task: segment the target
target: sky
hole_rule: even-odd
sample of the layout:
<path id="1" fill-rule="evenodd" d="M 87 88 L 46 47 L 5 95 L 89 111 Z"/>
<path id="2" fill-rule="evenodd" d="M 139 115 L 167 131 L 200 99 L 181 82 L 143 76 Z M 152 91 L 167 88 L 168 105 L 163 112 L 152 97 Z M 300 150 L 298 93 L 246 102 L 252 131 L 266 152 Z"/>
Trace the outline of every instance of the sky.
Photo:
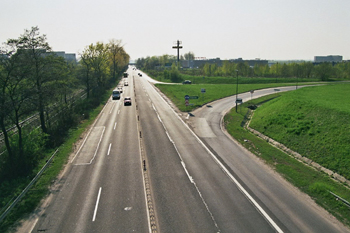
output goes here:
<path id="1" fill-rule="evenodd" d="M 191 51 L 198 57 L 206 58 L 235 59 L 240 58 L 247 59 L 286 60 L 313 60 L 315 56 L 340 55 L 346 60 L 350 60 L 350 0 L 218 0 L 214 1 L 204 0 L 179 0 L 175 1 L 157 0 L 6 0 L 0 0 L 0 44 L 10 39 L 18 38 L 23 34 L 25 29 L 30 29 L 34 26 L 38 26 L 41 34 L 47 35 L 47 41 L 54 51 L 62 51 L 79 54 L 91 43 L 102 42 L 107 43 L 112 39 L 121 40 L 126 52 L 130 55 L 131 60 L 149 56 L 177 55 L 177 50 L 172 48 L 178 39 L 181 43 L 180 56 Z"/>

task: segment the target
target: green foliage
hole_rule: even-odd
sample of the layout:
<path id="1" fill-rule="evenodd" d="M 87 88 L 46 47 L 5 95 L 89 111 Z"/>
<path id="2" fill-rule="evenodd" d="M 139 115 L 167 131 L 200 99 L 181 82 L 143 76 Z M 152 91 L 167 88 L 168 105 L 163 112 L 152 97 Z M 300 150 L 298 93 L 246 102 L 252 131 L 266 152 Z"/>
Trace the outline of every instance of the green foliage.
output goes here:
<path id="1" fill-rule="evenodd" d="M 40 129 L 36 129 L 28 133 L 27 131 L 24 135 L 22 143 L 23 151 L 26 153 L 20 153 L 20 147 L 18 146 L 19 142 L 18 137 L 14 136 L 10 138 L 11 140 L 10 142 L 12 150 L 12 157 L 7 152 L 3 153 L 0 157 L 1 161 L 2 161 L 0 169 L 0 182 L 13 179 L 22 176 L 30 175 L 33 169 L 37 166 L 38 162 L 42 157 L 48 138 L 46 134 L 42 133 Z"/>
<path id="2" fill-rule="evenodd" d="M 350 104 L 346 97 L 350 91 L 350 84 L 342 84 L 338 85 L 330 85 L 324 86 L 303 88 L 293 92 L 284 93 L 281 97 L 265 104 L 257 108 L 250 126 L 284 144 L 288 147 L 294 150 L 327 168 L 350 179 L 350 159 L 349 155 L 350 147 L 350 136 L 348 133 L 350 130 Z"/>
<path id="3" fill-rule="evenodd" d="M 172 64 L 176 64 L 177 60 L 177 57 L 172 55 L 170 55 L 164 54 L 166 55 L 159 56 L 155 56 L 149 57 L 149 56 L 145 58 L 140 58 L 136 60 L 136 66 L 140 69 L 142 69 L 146 71 L 153 70 L 162 70 L 166 68 L 166 67 L 169 68 Z"/>

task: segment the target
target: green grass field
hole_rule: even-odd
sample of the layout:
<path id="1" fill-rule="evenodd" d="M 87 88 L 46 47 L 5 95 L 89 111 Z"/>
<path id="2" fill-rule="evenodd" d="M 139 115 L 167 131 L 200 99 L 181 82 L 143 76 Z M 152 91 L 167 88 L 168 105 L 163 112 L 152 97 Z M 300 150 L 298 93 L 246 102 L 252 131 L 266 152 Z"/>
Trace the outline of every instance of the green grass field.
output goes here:
<path id="1" fill-rule="evenodd" d="M 264 104 L 255 111 L 253 119 L 250 126 L 264 134 L 284 144 L 293 150 L 331 170 L 349 179 L 350 179 L 350 103 L 349 99 L 350 95 L 350 84 L 339 84 L 333 85 L 303 88 L 292 92 L 283 93 L 280 98 L 275 99 Z"/>
<path id="2" fill-rule="evenodd" d="M 172 100 L 181 111 L 187 112 L 192 110 L 209 102 L 236 94 L 236 84 L 218 84 L 214 85 L 210 84 L 184 85 L 176 85 L 160 84 L 156 84 L 157 87 Z M 276 84 L 238 84 L 238 93 L 247 92 L 251 90 L 255 90 L 272 87 L 289 86 L 296 85 L 291 83 L 283 84 Z M 198 99 L 193 99 L 189 100 L 190 106 L 185 107 L 185 95 L 194 96 L 198 96 Z M 201 89 L 205 89 L 207 91 L 205 93 L 201 93 Z"/>

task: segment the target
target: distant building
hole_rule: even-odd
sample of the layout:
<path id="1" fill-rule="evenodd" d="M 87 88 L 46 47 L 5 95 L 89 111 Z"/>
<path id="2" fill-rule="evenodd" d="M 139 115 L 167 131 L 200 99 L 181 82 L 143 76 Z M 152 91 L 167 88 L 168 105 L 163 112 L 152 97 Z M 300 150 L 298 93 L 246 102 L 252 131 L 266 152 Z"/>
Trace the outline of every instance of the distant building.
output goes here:
<path id="1" fill-rule="evenodd" d="M 314 57 L 314 61 L 315 63 L 330 62 L 342 62 L 343 57 L 339 55 L 329 55 L 327 56 L 316 56 Z"/>
<path id="2" fill-rule="evenodd" d="M 44 49 L 37 49 L 36 48 L 35 53 L 45 57 L 45 56 L 54 54 L 55 55 L 60 56 L 58 57 L 63 57 L 66 61 L 75 63 L 77 62 L 76 58 L 76 54 L 72 53 L 66 53 L 63 51 L 56 51 L 48 52 Z M 27 52 L 31 52 L 31 50 L 25 49 L 18 49 L 17 52 L 22 52 L 20 53 Z M 4 54 L 1 54 L 1 56 L 0 58 L 4 57 L 8 57 Z"/>
<path id="3" fill-rule="evenodd" d="M 56 54 L 58 56 L 62 57 L 67 61 L 76 63 L 77 62 L 76 58 L 76 54 L 74 53 L 66 53 L 63 51 L 53 51 L 52 53 Z"/>

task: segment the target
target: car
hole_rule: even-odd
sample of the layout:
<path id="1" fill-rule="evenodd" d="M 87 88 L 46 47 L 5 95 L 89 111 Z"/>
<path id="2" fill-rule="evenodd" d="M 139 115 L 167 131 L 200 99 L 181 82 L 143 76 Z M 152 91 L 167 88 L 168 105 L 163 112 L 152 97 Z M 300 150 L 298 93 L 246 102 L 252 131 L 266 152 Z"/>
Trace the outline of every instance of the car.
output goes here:
<path id="1" fill-rule="evenodd" d="M 120 99 L 120 91 L 118 90 L 114 90 L 112 93 L 112 99 L 115 100 L 116 99 Z"/>
<path id="2" fill-rule="evenodd" d="M 191 84 L 191 81 L 190 80 L 187 80 L 183 81 L 183 84 Z"/>
<path id="3" fill-rule="evenodd" d="M 124 82 L 124 86 L 128 86 L 128 82 Z"/>
<path id="4" fill-rule="evenodd" d="M 131 98 L 132 97 L 125 97 L 124 100 L 124 106 L 131 105 L 132 105 Z"/>
<path id="5" fill-rule="evenodd" d="M 142 77 L 142 74 L 140 73 L 137 74 L 141 77 Z"/>
<path id="6" fill-rule="evenodd" d="M 123 88 L 122 87 L 118 87 L 119 92 L 122 93 L 123 93 Z"/>

